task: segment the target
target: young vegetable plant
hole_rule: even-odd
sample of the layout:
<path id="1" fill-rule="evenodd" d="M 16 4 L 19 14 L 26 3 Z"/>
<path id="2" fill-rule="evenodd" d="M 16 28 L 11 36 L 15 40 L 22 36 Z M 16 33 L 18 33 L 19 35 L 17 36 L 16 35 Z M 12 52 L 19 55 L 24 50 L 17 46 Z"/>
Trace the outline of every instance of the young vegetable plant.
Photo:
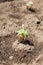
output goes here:
<path id="1" fill-rule="evenodd" d="M 26 39 L 30 34 L 31 33 L 23 29 L 21 29 L 16 32 L 17 34 L 18 41 L 21 42 L 25 40 L 26 40 Z"/>
<path id="2" fill-rule="evenodd" d="M 27 9 L 31 9 L 33 5 L 33 2 L 31 1 L 27 2 L 26 1 L 26 5 Z"/>

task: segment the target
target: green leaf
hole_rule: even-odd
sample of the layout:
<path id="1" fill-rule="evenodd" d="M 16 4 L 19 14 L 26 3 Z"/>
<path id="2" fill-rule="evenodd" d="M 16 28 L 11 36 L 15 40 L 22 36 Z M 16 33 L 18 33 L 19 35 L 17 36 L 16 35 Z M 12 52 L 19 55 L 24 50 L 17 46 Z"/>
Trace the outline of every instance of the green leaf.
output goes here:
<path id="1" fill-rule="evenodd" d="M 24 29 L 21 29 L 16 32 L 20 34 L 24 33 Z"/>
<path id="2" fill-rule="evenodd" d="M 17 31 L 18 34 L 25 35 L 27 36 L 31 34 L 27 31 L 23 29 L 21 29 Z"/>
<path id="3" fill-rule="evenodd" d="M 31 34 L 27 31 L 25 31 L 24 34 L 25 35 L 27 36 Z"/>

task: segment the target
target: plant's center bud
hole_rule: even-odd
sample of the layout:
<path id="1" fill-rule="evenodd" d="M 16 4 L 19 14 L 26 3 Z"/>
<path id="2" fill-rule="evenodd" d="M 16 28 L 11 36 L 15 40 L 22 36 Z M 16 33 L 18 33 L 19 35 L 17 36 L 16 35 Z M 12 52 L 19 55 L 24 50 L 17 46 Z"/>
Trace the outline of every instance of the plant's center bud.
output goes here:
<path id="1" fill-rule="evenodd" d="M 31 8 L 33 4 L 33 3 L 34 2 L 30 1 L 26 3 L 26 6 L 29 8 Z"/>
<path id="2" fill-rule="evenodd" d="M 34 2 L 30 1 L 26 3 L 27 7 L 29 5 L 33 5 L 33 3 Z"/>
<path id="3" fill-rule="evenodd" d="M 31 1 L 29 2 L 28 3 L 28 4 L 33 5 L 33 2 Z"/>

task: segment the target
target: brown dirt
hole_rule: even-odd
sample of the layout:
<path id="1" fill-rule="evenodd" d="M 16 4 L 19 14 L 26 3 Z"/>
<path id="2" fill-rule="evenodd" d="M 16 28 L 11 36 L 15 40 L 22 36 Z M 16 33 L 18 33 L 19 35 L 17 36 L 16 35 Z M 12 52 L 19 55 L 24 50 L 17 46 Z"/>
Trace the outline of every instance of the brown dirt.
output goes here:
<path id="1" fill-rule="evenodd" d="M 26 1 L 29 1 L 27 0 L 16 0 L 12 1 L 8 0 L 10 1 L 6 0 L 7 1 L 3 2 L 4 0 L 1 1 L 1 0 L 0 1 L 0 65 L 43 65 L 43 0 L 39 0 L 41 1 L 37 0 L 35 1 L 33 7 L 33 9 L 31 10 L 27 10 L 25 4 Z M 27 41 L 24 42 L 24 45 L 23 43 L 19 43 L 16 38 L 16 33 L 15 32 L 19 29 L 21 28 L 22 24 L 24 24 L 25 29 L 29 31 L 30 31 L 30 36 Z"/>

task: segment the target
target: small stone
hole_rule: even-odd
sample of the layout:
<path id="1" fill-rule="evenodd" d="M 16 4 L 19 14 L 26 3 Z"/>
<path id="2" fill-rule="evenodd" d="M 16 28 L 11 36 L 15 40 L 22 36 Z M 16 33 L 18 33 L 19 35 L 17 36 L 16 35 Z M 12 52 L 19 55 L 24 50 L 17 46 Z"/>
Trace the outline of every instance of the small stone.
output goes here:
<path id="1" fill-rule="evenodd" d="M 27 46 L 23 49 L 25 50 L 29 50 L 30 48 L 30 46 L 29 45 L 25 45 Z"/>
<path id="2" fill-rule="evenodd" d="M 10 56 L 9 59 L 12 60 L 13 58 L 13 56 Z"/>

